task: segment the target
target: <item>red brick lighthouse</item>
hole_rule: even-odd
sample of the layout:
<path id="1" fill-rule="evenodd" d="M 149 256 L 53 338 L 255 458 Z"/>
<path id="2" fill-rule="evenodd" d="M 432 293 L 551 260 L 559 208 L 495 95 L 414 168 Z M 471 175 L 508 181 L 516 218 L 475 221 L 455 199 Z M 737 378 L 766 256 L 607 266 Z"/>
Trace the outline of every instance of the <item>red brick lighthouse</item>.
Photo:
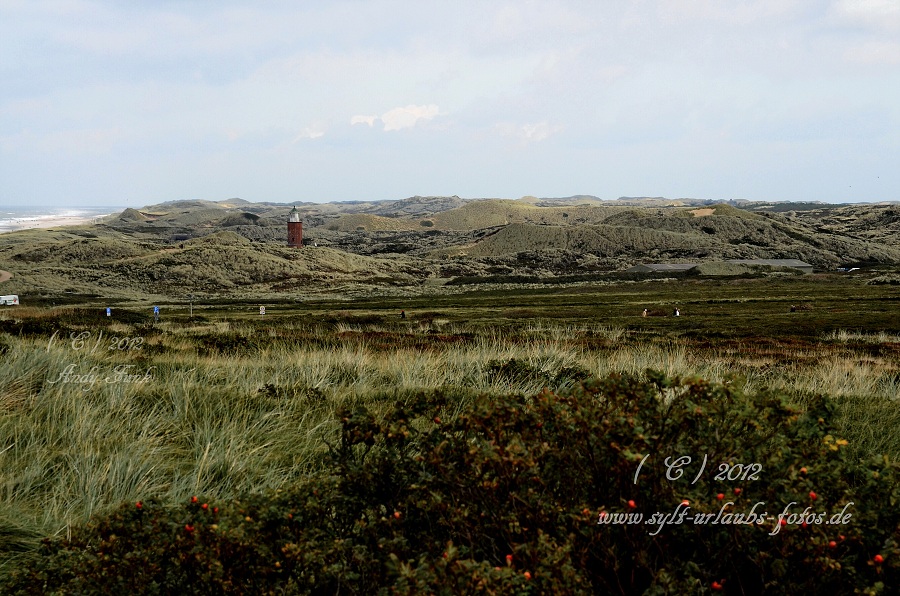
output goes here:
<path id="1" fill-rule="evenodd" d="M 288 224 L 288 246 L 293 247 L 302 247 L 302 222 L 300 218 L 300 214 L 297 210 L 295 206 L 290 213 Z"/>

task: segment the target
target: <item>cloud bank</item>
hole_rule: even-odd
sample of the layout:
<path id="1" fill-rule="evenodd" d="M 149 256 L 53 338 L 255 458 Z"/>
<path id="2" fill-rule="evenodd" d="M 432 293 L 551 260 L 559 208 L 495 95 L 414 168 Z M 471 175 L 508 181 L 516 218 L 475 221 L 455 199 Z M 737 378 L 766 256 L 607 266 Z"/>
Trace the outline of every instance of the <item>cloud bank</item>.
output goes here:
<path id="1" fill-rule="evenodd" d="M 399 107 L 391 109 L 380 116 L 364 115 L 355 115 L 350 118 L 351 125 L 358 124 L 366 124 L 372 128 L 376 120 L 380 120 L 383 124 L 383 131 L 390 131 L 400 130 L 413 127 L 421 120 L 430 121 L 439 114 L 439 107 L 433 104 L 420 106 L 412 104 L 403 107 Z"/>
<path id="2" fill-rule="evenodd" d="M 900 7 L 894 0 L 762 0 L 751 2 L 665 0 L 595 3 L 572 0 L 422 2 L 405 5 L 402 15 L 390 1 L 309 3 L 99 3 L 82 0 L 0 3 L 0 203 L 143 204 L 185 197 L 234 197 L 274 201 L 390 198 L 444 192 L 466 196 L 498 196 L 592 194 L 607 198 L 633 194 L 840 201 L 900 199 L 900 173 L 893 162 L 900 151 Z"/>

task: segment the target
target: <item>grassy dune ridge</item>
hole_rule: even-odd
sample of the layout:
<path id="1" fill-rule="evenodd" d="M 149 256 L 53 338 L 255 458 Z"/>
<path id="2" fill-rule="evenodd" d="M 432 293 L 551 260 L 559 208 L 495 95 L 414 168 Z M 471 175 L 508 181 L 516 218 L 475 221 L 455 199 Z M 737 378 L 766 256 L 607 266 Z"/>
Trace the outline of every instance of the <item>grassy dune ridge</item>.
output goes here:
<path id="1" fill-rule="evenodd" d="M 190 201 L 152 206 L 107 217 L 100 224 L 53 230 L 27 230 L 0 235 L 0 269 L 13 272 L 13 279 L 4 283 L 4 292 L 20 294 L 24 301 L 63 304 L 80 295 L 135 300 L 173 298 L 196 294 L 228 298 L 238 294 L 299 300 L 311 296 L 373 296 L 426 293 L 447 283 L 479 283 L 498 275 L 513 278 L 520 287 L 529 280 L 560 280 L 573 275 L 615 276 L 634 264 L 644 262 L 714 262 L 730 259 L 765 258 L 799 258 L 825 271 L 860 264 L 868 275 L 895 274 L 900 258 L 894 239 L 900 215 L 897 205 L 858 206 L 778 213 L 720 204 L 681 206 L 639 206 L 595 201 L 584 204 L 555 201 L 470 200 L 416 197 L 391 203 L 300 205 L 306 245 L 302 251 L 285 247 L 288 206 L 262 203 Z"/>

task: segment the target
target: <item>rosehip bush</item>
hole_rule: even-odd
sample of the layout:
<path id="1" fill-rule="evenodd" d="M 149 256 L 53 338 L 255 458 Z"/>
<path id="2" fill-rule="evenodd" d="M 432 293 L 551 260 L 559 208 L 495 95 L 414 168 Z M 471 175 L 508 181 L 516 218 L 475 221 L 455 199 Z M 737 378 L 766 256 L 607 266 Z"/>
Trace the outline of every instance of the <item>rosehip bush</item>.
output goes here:
<path id="1" fill-rule="evenodd" d="M 814 594 L 891 593 L 900 583 L 900 485 L 897 464 L 881 457 L 858 462 L 833 426 L 834 406 L 826 396 L 816 397 L 800 412 L 775 393 L 744 394 L 733 388 L 696 379 L 669 379 L 649 371 L 645 379 L 618 376 L 589 380 L 564 391 L 483 399 L 453 420 L 440 396 L 422 394 L 380 420 L 363 408 L 341 412 L 341 434 L 319 476 L 289 489 L 228 502 L 162 503 L 144 499 L 73 531 L 70 539 L 49 541 L 0 586 L 2 593 L 289 594 L 293 593 L 672 594 Z M 693 517 L 676 524 L 678 510 Z M 846 517 L 826 524 L 839 511 Z"/>

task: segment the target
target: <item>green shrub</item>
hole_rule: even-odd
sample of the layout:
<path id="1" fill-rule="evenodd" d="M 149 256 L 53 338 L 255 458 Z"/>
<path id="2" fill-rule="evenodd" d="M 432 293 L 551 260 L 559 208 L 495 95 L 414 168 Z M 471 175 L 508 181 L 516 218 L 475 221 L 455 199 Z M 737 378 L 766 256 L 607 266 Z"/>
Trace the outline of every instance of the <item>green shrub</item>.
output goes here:
<path id="1" fill-rule="evenodd" d="M 235 332 L 225 332 L 223 333 L 209 333 L 197 336 L 198 352 L 199 356 L 232 355 L 237 355 L 250 354 L 259 350 L 260 346 L 255 338 L 246 336 Z"/>
<path id="2" fill-rule="evenodd" d="M 521 359 L 512 358 L 507 361 L 492 360 L 488 362 L 485 374 L 489 382 L 494 381 L 500 381 L 508 383 L 532 383 L 536 382 L 546 384 L 550 381 L 550 375 L 542 370 Z"/>
<path id="3" fill-rule="evenodd" d="M 703 594 L 718 588 L 737 594 L 873 593 L 900 584 L 900 489 L 897 465 L 882 458 L 861 462 L 852 460 L 831 424 L 835 407 L 826 396 L 812 399 L 804 413 L 788 407 L 781 396 L 769 393 L 745 395 L 730 387 L 694 379 L 672 380 L 650 373 L 648 381 L 621 376 L 585 382 L 562 392 L 478 400 L 458 418 L 444 421 L 449 404 L 436 393 L 409 401 L 380 420 L 364 408 L 340 412 L 341 433 L 322 474 L 288 491 L 252 496 L 230 503 L 130 504 L 73 532 L 70 539 L 50 541 L 0 587 L 2 593 L 348 593 L 518 593 Z M 599 522 L 627 512 L 646 516 L 683 510 L 687 499 L 692 514 L 718 513 L 726 502 L 732 513 L 767 513 L 764 523 L 686 523 L 675 525 Z M 850 512 L 848 524 L 777 524 L 777 515 L 793 501 L 793 512 Z M 692 457 L 680 478 L 664 464 L 683 456 Z M 721 463 L 727 471 L 740 470 L 739 480 L 715 480 Z M 752 463 L 761 467 L 753 480 L 746 473 Z"/>
<path id="4" fill-rule="evenodd" d="M 66 330 L 67 328 L 63 327 L 54 321 L 43 319 L 26 319 L 22 320 L 0 320 L 0 331 L 11 335 L 27 337 L 33 337 L 50 336 L 56 331 L 61 329 Z"/>
<path id="5" fill-rule="evenodd" d="M 59 318 L 60 324 L 67 324 L 75 326 L 106 326 L 112 323 L 147 324 L 152 320 L 152 315 L 149 310 L 145 312 L 111 306 L 111 316 L 107 317 L 105 308 L 74 308 L 69 312 L 61 314 Z"/>

